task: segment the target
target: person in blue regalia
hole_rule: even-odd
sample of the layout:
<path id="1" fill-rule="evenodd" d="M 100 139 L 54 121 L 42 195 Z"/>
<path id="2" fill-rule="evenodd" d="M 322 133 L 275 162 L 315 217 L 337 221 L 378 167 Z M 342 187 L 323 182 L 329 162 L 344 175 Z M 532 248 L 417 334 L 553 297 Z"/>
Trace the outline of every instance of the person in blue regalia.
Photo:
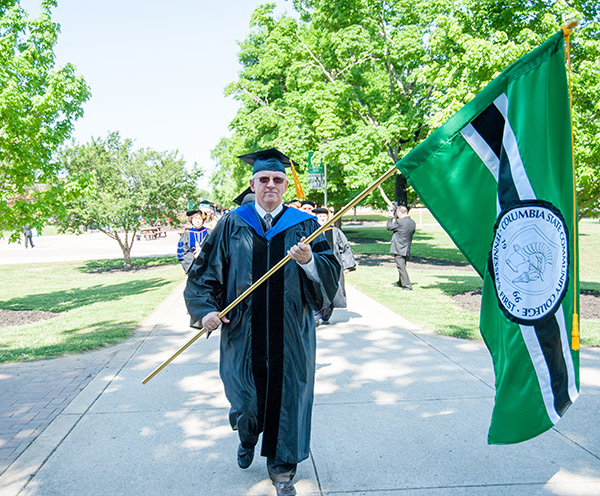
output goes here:
<path id="1" fill-rule="evenodd" d="M 179 240 L 177 250 L 177 258 L 181 263 L 185 273 L 188 274 L 192 266 L 194 261 L 199 255 L 203 244 L 211 230 L 204 227 L 205 216 L 204 212 L 197 210 L 191 210 L 186 213 L 193 227 L 183 232 Z"/>
<path id="2" fill-rule="evenodd" d="M 240 442 L 237 453 L 237 463 L 244 470 L 252 464 L 255 447 L 262 432 L 261 455 L 267 459 L 267 470 L 278 496 L 291 496 L 297 494 L 292 481 L 298 464 L 309 456 L 312 405 L 314 393 L 316 338 L 313 311 L 328 307 L 336 294 L 341 268 L 323 234 L 308 245 L 303 241 L 320 227 L 315 217 L 299 210 L 282 205 L 282 197 L 289 186 L 285 167 L 291 160 L 275 148 L 238 157 L 254 167 L 250 186 L 256 201 L 240 206 L 221 218 L 204 245 L 201 253 L 190 269 L 184 296 L 193 327 L 206 329 L 209 334 L 221 325 L 220 342 L 220 374 L 227 398 L 231 406 L 229 416 L 231 427 L 238 432 Z M 290 261 L 220 320 L 218 314 L 287 254 L 291 257 Z"/>

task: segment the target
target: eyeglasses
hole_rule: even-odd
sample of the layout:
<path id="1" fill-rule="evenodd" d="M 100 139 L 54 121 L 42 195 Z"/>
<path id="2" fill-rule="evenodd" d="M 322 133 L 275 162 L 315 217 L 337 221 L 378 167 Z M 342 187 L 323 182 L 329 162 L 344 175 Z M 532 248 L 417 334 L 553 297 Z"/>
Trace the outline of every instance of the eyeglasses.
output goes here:
<path id="1" fill-rule="evenodd" d="M 265 184 L 265 185 L 269 184 L 272 179 L 274 183 L 274 184 L 279 185 L 283 184 L 286 179 L 281 177 L 262 176 L 257 178 L 256 178 L 261 184 Z"/>

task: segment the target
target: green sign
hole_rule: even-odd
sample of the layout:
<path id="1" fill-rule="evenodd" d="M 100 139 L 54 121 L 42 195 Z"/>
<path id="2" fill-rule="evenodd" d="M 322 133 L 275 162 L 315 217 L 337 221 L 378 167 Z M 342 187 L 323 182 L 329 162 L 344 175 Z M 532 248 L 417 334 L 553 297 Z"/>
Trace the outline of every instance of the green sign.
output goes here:
<path id="1" fill-rule="evenodd" d="M 312 162 L 312 157 L 315 152 L 309 152 L 308 159 L 308 189 L 324 190 L 324 170 L 322 160 L 319 165 L 314 165 Z"/>
<path id="2" fill-rule="evenodd" d="M 309 152 L 308 157 L 308 170 L 309 174 L 323 174 L 324 170 L 322 160 L 319 165 L 314 165 L 312 162 L 312 157 L 314 154 L 314 152 Z"/>

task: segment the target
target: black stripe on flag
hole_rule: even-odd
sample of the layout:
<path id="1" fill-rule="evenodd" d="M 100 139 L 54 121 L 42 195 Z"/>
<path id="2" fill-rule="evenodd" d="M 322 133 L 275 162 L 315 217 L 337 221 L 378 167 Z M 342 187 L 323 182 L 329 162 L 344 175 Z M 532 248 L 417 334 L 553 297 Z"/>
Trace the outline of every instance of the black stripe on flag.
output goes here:
<path id="1" fill-rule="evenodd" d="M 499 159 L 501 153 L 504 129 L 505 120 L 503 116 L 496 106 L 492 103 L 478 116 L 470 123 L 492 150 Z"/>
<path id="2" fill-rule="evenodd" d="M 478 116 L 470 123 L 499 159 L 498 198 L 501 208 L 503 210 L 506 206 L 519 200 L 519 196 L 515 186 L 510 167 L 510 163 L 507 154 L 503 145 L 503 139 L 505 123 L 505 118 L 493 102 Z"/>
<path id="3" fill-rule="evenodd" d="M 568 373 L 561 345 L 560 328 L 554 315 L 541 324 L 534 326 L 535 332 L 541 347 L 549 371 L 552 390 L 554 397 L 554 406 L 558 415 L 562 416 L 571 403 L 568 391 Z"/>

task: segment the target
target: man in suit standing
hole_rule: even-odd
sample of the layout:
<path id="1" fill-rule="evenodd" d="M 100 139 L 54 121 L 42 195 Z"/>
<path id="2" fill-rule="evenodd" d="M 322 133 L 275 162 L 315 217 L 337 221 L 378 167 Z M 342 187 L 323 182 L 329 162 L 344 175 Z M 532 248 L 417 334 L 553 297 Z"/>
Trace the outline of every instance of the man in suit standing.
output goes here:
<path id="1" fill-rule="evenodd" d="M 412 286 L 406 268 L 406 263 L 410 254 L 410 248 L 416 225 L 414 221 L 410 218 L 407 207 L 402 205 L 394 209 L 390 209 L 390 215 L 386 226 L 387 230 L 393 231 L 390 252 L 394 256 L 394 260 L 399 273 L 399 280 L 395 285 L 406 290 L 412 290 Z"/>

